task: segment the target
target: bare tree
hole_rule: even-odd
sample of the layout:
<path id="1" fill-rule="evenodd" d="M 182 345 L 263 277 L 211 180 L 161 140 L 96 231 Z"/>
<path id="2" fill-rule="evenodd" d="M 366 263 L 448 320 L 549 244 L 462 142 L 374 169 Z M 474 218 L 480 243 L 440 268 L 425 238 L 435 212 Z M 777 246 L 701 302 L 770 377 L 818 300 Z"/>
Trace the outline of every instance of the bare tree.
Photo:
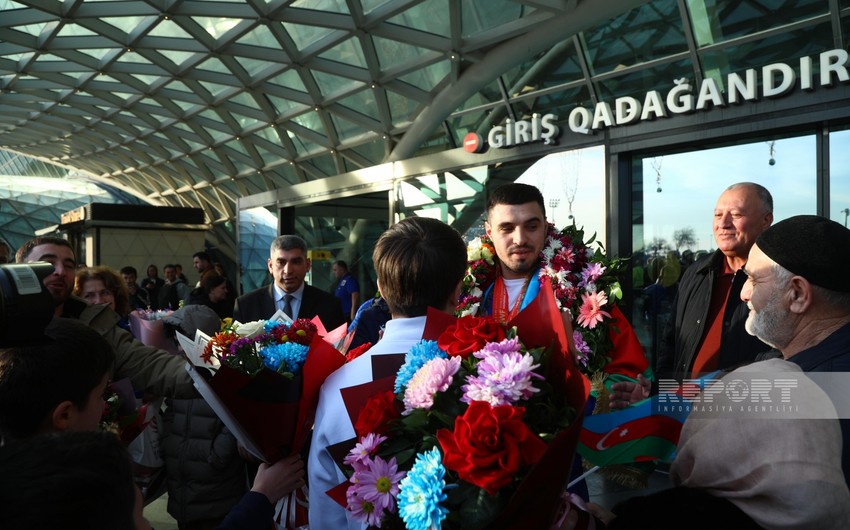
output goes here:
<path id="1" fill-rule="evenodd" d="M 690 248 L 695 245 L 696 245 L 697 241 L 694 229 L 691 227 L 686 227 L 674 231 L 673 238 L 674 245 L 677 252 L 683 247 Z"/>
<path id="2" fill-rule="evenodd" d="M 667 242 L 664 238 L 658 237 L 654 237 L 651 242 L 649 246 L 650 253 L 655 256 L 663 255 L 669 247 Z"/>

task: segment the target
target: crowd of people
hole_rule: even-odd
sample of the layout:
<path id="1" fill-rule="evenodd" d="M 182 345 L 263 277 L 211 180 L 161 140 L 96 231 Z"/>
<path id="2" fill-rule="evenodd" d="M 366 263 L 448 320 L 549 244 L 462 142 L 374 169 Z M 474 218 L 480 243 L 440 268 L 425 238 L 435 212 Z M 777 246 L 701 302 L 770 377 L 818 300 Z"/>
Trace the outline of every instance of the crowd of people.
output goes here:
<path id="1" fill-rule="evenodd" d="M 41 336 L 0 347 L 0 520 L 4 528 L 146 528 L 128 454 L 115 437 L 97 432 L 108 382 L 127 378 L 137 392 L 166 398 L 160 443 L 168 477 L 169 510 L 182 529 L 267 528 L 275 501 L 308 483 L 310 529 L 362 528 L 326 492 L 346 480 L 333 455 L 334 446 L 355 436 L 339 390 L 375 380 L 374 359 L 405 352 L 423 336 L 428 307 L 454 314 L 467 266 L 467 246 L 458 232 L 439 220 L 410 216 L 381 234 L 372 254 L 380 296 L 361 303 L 359 284 L 343 260 L 332 265 L 338 282 L 332 294 L 305 283 L 311 265 L 306 242 L 296 235 L 282 235 L 273 240 L 267 264 L 272 283 L 238 296 L 233 284 L 203 250 L 192 255 L 200 280 L 190 288 L 176 263 L 163 266 L 164 280 L 152 264 L 140 282 L 135 268 L 79 267 L 70 244 L 62 238 L 37 237 L 18 248 L 16 262 L 49 262 L 55 270 L 42 281 L 54 304 L 54 317 Z M 765 187 L 744 181 L 725 188 L 712 212 L 716 250 L 679 269 L 669 320 L 660 340 L 654 378 L 634 373 L 635 382 L 616 382 L 608 399 L 613 410 L 628 407 L 659 392 L 659 379 L 683 380 L 719 370 L 728 378 L 765 370 L 805 378 L 806 373 L 850 371 L 850 281 L 841 268 L 850 256 L 850 230 L 818 216 L 794 216 L 774 224 L 773 198 Z M 829 390 L 805 383 L 796 403 L 834 412 L 830 418 L 789 420 L 688 418 L 671 469 L 671 488 L 646 496 L 636 496 L 610 509 L 591 504 L 588 509 L 599 525 L 611 528 L 673 527 L 712 528 L 725 524 L 737 528 L 846 528 L 850 523 L 848 420 L 835 413 Z M 370 348 L 330 375 L 321 387 L 309 451 L 270 464 L 253 462 L 193 387 L 182 358 L 134 339 L 126 320 L 132 309 L 199 307 L 205 318 L 179 313 L 173 323 L 183 334 L 214 333 L 221 319 L 231 317 L 242 322 L 267 319 L 279 309 L 294 319 L 320 317 L 328 330 L 348 322 Z M 544 199 L 537 187 L 508 183 L 489 194 L 484 228 L 494 247 L 498 264 L 494 285 L 484 293 L 480 313 L 507 323 L 549 287 L 538 275 L 547 227 Z M 576 517 L 567 517 L 557 528 L 572 528 Z M 568 337 L 572 337 L 571 320 L 562 319 Z M 616 333 L 635 333 L 623 326 Z"/>

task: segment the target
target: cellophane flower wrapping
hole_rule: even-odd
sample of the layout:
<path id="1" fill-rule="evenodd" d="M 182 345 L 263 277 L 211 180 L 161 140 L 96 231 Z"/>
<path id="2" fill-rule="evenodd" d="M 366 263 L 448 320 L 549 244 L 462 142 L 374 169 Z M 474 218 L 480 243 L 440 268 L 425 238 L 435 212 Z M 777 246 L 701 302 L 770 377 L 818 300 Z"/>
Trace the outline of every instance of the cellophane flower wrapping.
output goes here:
<path id="1" fill-rule="evenodd" d="M 134 337 L 145 345 L 161 349 L 169 352 L 173 354 L 177 354 L 179 349 L 175 341 L 167 337 L 164 332 L 164 325 L 163 318 L 173 313 L 173 310 L 147 310 L 140 309 L 129 312 L 129 318 L 130 328 Z"/>
<path id="2" fill-rule="evenodd" d="M 300 319 L 290 322 L 275 320 L 252 322 L 244 324 L 234 323 L 226 326 L 206 343 L 203 353 L 196 357 L 203 360 L 210 376 L 201 378 L 196 366 L 189 370 L 202 394 L 241 443 L 263 461 L 271 462 L 302 449 L 311 430 L 320 387 L 326 377 L 344 363 L 344 356 L 323 338 L 327 333 L 318 318 L 312 320 Z"/>
<path id="3" fill-rule="evenodd" d="M 386 381 L 386 388 L 367 399 L 353 419 L 357 439 L 351 442 L 352 449 L 340 464 L 350 478 L 344 501 L 350 516 L 373 528 L 421 530 L 430 529 L 501 529 L 550 528 L 568 479 L 590 383 L 575 367 L 557 305 L 551 292 L 540 296 L 507 325 L 469 315 L 457 319 L 434 341 L 424 340 L 411 348 L 395 378 L 373 382 L 379 385 Z"/>

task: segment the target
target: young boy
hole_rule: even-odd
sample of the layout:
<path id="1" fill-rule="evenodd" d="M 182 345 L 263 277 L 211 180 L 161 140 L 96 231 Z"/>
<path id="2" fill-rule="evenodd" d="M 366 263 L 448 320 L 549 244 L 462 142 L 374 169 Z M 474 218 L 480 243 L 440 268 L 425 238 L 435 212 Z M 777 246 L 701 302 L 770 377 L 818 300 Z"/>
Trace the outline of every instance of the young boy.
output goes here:
<path id="1" fill-rule="evenodd" d="M 111 374 L 115 356 L 111 347 L 95 330 L 76 320 L 55 317 L 45 329 L 42 337 L 34 338 L 31 343 L 0 349 L 0 438 L 4 441 L 30 438 L 41 433 L 65 431 L 96 430 L 103 411 L 103 393 Z"/>

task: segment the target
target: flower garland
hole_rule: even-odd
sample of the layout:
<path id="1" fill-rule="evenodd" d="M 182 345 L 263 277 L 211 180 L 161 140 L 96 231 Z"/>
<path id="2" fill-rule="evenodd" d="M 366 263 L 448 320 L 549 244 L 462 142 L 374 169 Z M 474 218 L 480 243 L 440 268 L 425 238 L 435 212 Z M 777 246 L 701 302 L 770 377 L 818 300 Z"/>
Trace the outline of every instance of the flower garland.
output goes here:
<path id="1" fill-rule="evenodd" d="M 624 272 L 626 259 L 606 257 L 601 243 L 595 241 L 595 235 L 584 241 L 584 230 L 572 225 L 558 231 L 551 222 L 547 228 L 546 241 L 539 257 L 540 269 L 538 275 L 540 279 L 547 278 L 553 289 L 556 301 L 562 312 L 570 312 L 574 326 L 573 336 L 578 356 L 577 363 L 582 371 L 590 375 L 603 371 L 609 361 L 612 344 L 609 332 L 612 319 L 610 308 L 623 296 L 618 277 Z M 467 246 L 468 266 L 459 303 L 456 309 L 456 315 L 461 316 L 478 313 L 485 292 L 495 280 L 498 269 L 497 256 L 492 242 L 485 234 L 472 240 Z M 597 249 L 591 248 L 595 242 Z"/>

